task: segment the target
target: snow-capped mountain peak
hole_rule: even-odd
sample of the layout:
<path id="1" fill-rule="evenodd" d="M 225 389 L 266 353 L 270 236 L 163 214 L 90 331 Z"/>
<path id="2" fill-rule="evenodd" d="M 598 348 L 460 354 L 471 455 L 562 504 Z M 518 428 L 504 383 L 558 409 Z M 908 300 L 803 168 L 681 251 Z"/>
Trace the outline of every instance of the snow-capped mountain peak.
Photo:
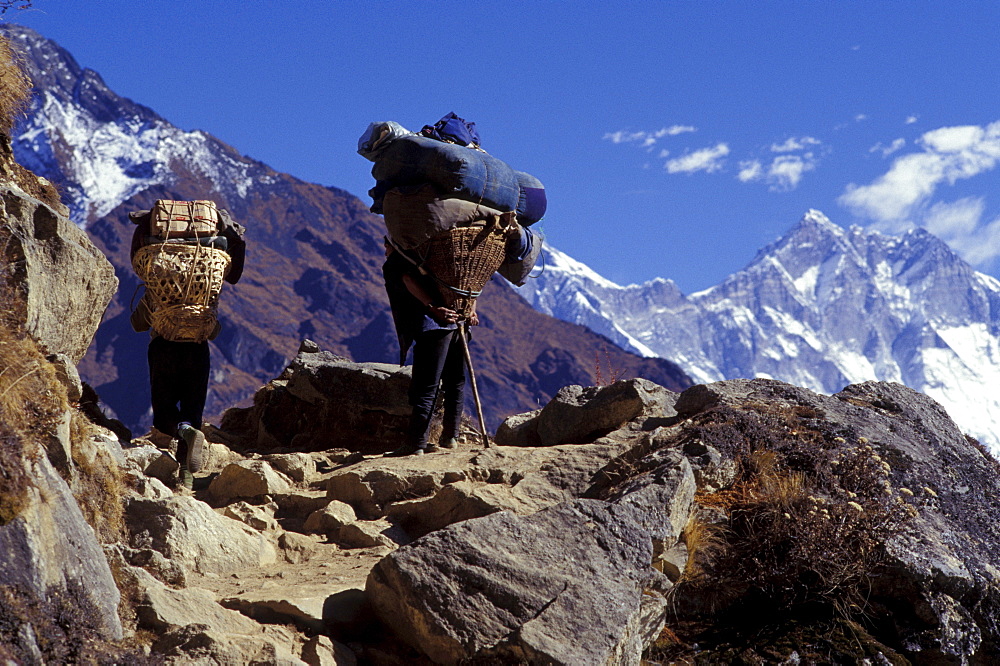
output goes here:
<path id="1" fill-rule="evenodd" d="M 1000 281 L 976 272 L 940 240 L 920 228 L 895 237 L 859 228 L 842 229 L 817 210 L 809 210 L 789 232 L 760 251 L 747 266 L 711 288 L 685 297 L 672 283 L 647 283 L 623 288 L 595 277 L 591 268 L 576 266 L 573 272 L 548 273 L 523 288 L 521 294 L 539 310 L 592 327 L 626 348 L 675 360 L 698 382 L 740 377 L 772 377 L 831 394 L 849 384 L 873 379 L 902 382 L 939 400 L 969 432 L 1000 451 L 1000 373 Z"/>

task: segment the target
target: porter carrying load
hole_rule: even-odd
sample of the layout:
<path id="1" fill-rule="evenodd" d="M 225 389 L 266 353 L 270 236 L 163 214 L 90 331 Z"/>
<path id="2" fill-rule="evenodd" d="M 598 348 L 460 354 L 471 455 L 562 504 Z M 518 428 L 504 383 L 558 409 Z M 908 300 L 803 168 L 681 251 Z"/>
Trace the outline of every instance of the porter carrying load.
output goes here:
<path id="1" fill-rule="evenodd" d="M 147 350 L 153 428 L 177 441 L 178 483 L 185 488 L 194 489 L 194 474 L 203 469 L 205 446 L 203 416 L 210 380 L 210 341 L 218 335 L 221 325 L 217 315 L 218 301 L 223 281 L 235 284 L 242 275 L 245 258 L 244 228 L 232 220 L 227 211 L 206 200 L 191 201 L 158 200 L 150 211 L 134 211 L 128 216 L 136 226 L 132 235 L 130 255 L 135 272 L 145 285 L 146 291 L 129 319 L 136 332 L 150 331 L 150 338 Z"/>
<path id="2" fill-rule="evenodd" d="M 391 455 L 409 455 L 438 449 L 426 441 L 430 416 L 439 388 L 444 395 L 445 430 L 456 429 L 464 378 L 456 352 L 464 356 L 485 446 L 489 444 L 467 338 L 467 326 L 478 322 L 474 305 L 485 284 L 503 266 L 506 279 L 522 285 L 542 244 L 518 222 L 523 213 L 525 225 L 537 222 L 545 212 L 545 192 L 540 182 L 529 174 L 518 172 L 481 149 L 475 125 L 450 113 L 433 126 L 425 126 L 418 136 L 396 123 L 372 123 L 360 140 L 358 152 L 374 163 L 372 174 L 378 183 L 370 192 L 373 199 L 372 211 L 384 215 L 387 229 L 387 260 L 383 270 L 400 344 L 402 362 L 412 342 L 415 346 L 410 396 L 413 412 L 406 444 Z"/>

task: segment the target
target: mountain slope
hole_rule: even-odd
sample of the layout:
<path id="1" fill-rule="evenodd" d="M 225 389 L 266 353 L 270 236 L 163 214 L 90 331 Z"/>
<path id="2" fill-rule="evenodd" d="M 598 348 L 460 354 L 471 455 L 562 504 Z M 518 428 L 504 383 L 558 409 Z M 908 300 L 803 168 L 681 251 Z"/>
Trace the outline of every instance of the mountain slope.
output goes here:
<path id="1" fill-rule="evenodd" d="M 10 25 L 4 29 L 24 54 L 37 89 L 30 116 L 14 135 L 14 148 L 20 162 L 60 186 L 74 221 L 85 229 L 114 264 L 121 286 L 80 369 L 115 414 L 133 428 L 144 428 L 150 421 L 145 351 L 148 337 L 130 331 L 128 314 L 139 283 L 129 265 L 128 250 L 133 228 L 127 218 L 128 211 L 149 208 L 156 199 L 213 198 L 248 228 L 248 259 L 241 283 L 225 287 L 221 301 L 222 334 L 213 344 L 213 371 L 207 414 L 213 416 L 249 397 L 257 387 L 280 373 L 305 336 L 334 352 L 361 361 L 393 362 L 398 356 L 381 277 L 384 225 L 358 198 L 336 188 L 304 182 L 247 157 L 205 132 L 178 129 L 151 110 L 111 92 L 97 73 L 80 67 L 67 51 L 29 29 Z M 508 414 L 535 408 L 566 383 L 593 383 L 598 354 L 622 374 L 641 376 L 678 390 L 691 382 L 672 362 L 627 354 L 583 327 L 572 326 L 534 311 L 507 286 L 495 280 L 484 293 L 480 309 L 484 325 L 474 332 L 473 352 L 487 419 L 493 427 Z M 369 164 L 354 154 L 342 156 L 368 170 Z"/>
<path id="2" fill-rule="evenodd" d="M 742 377 L 771 377 L 831 394 L 848 384 L 875 379 L 903 383 L 940 401 L 968 432 L 1000 450 L 1000 371 L 1000 281 L 975 271 L 938 239 L 920 228 L 897 238 L 856 228 L 843 230 L 817 211 L 809 211 L 788 234 L 759 252 L 749 265 L 708 290 L 686 296 L 671 282 L 658 279 L 642 285 L 617 286 L 556 251 L 550 251 L 546 273 L 520 291 L 538 310 L 592 327 L 633 351 L 675 359 L 697 382 Z"/>

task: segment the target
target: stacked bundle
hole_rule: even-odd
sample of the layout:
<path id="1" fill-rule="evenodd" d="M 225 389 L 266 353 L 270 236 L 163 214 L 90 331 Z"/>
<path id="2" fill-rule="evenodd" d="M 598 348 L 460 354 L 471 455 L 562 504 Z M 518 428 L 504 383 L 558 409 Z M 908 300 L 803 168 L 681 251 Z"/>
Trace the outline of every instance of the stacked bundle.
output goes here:
<path id="1" fill-rule="evenodd" d="M 390 240 L 398 249 L 419 251 L 432 238 L 457 227 L 486 225 L 516 214 L 517 229 L 510 233 L 511 249 L 500 269 L 500 274 L 516 284 L 523 284 L 542 247 L 527 227 L 542 219 L 546 206 L 545 190 L 540 181 L 529 174 L 517 171 L 479 148 L 475 125 L 450 114 L 434 125 L 425 127 L 418 135 L 393 122 L 372 123 L 360 140 L 358 153 L 375 163 L 371 171 L 377 185 L 369 192 L 373 199 L 372 212 L 384 214 Z"/>

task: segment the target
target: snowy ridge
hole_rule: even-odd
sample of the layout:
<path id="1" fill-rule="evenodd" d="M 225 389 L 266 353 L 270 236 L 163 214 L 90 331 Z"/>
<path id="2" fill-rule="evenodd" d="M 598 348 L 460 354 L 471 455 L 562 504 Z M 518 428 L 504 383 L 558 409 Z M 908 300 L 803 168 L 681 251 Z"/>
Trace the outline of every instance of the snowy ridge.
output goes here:
<path id="1" fill-rule="evenodd" d="M 24 52 L 32 79 L 41 83 L 33 100 L 28 122 L 19 127 L 12 141 L 16 156 L 27 168 L 56 182 L 62 190 L 74 223 L 84 228 L 136 194 L 156 185 L 168 186 L 179 180 L 175 168 L 183 168 L 200 180 L 206 180 L 222 198 L 243 198 L 255 183 L 266 185 L 273 181 L 273 174 L 265 165 L 241 156 L 203 131 L 181 131 L 149 109 L 113 94 L 94 71 L 80 69 L 71 56 L 57 45 L 26 28 L 7 25 L 6 30 Z M 79 79 L 64 76 L 67 72 L 79 74 Z"/>
<path id="2" fill-rule="evenodd" d="M 619 346 L 643 356 L 652 357 L 659 355 L 616 323 L 612 313 L 606 309 L 604 302 L 616 300 L 614 294 L 620 294 L 636 287 L 622 287 L 598 274 L 584 264 L 553 248 L 548 247 L 543 250 L 545 284 L 562 286 L 554 296 L 526 287 L 520 291 L 536 310 L 567 321 L 585 326 L 607 337 Z"/>
<path id="3" fill-rule="evenodd" d="M 545 258 L 554 264 L 520 291 L 538 310 L 588 326 L 628 348 L 674 360 L 699 382 L 739 377 L 770 377 L 831 394 L 850 384 L 869 380 L 898 381 L 938 399 L 965 430 L 1000 453 L 1000 285 L 1000 281 L 974 271 L 942 242 L 921 229 L 896 238 L 858 228 L 841 229 L 819 211 L 810 210 L 788 234 L 760 251 L 747 267 L 708 289 L 684 297 L 672 282 L 660 280 L 622 288 L 596 275 L 593 270 L 550 248 Z"/>

